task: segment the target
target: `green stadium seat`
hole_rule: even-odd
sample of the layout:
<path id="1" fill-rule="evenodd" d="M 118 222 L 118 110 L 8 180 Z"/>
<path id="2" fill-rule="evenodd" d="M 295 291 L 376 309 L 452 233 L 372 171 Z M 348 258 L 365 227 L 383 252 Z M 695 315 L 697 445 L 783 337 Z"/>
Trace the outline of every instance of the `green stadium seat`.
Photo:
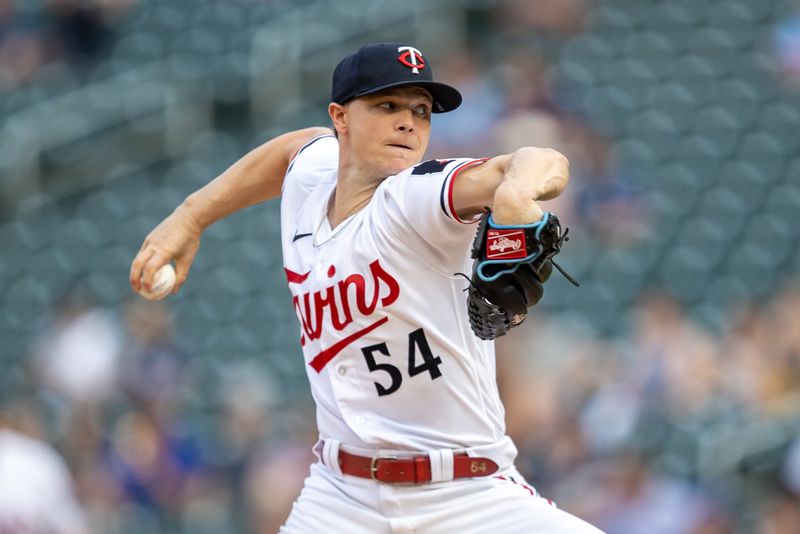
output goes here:
<path id="1" fill-rule="evenodd" d="M 652 146 L 645 142 L 635 139 L 625 139 L 620 141 L 616 145 L 616 153 L 620 165 L 626 168 L 634 168 L 641 171 L 644 174 L 649 174 L 651 168 L 661 163 L 657 150 Z"/>
<path id="2" fill-rule="evenodd" d="M 716 4 L 720 10 L 725 11 L 729 17 L 757 24 L 761 24 L 765 25 L 769 24 L 771 17 L 775 16 L 777 10 L 775 5 L 779 0 L 752 2 L 748 0 L 717 0 Z"/>
<path id="3" fill-rule="evenodd" d="M 707 254 L 695 244 L 694 246 L 688 244 L 684 245 L 680 244 L 688 227 L 684 226 L 684 231 L 679 232 L 677 243 L 668 250 L 662 260 L 659 276 L 661 283 L 675 295 L 688 302 L 693 302 L 700 298 L 706 289 L 710 276 L 711 266 L 708 261 Z"/>
<path id="4" fill-rule="evenodd" d="M 774 225 L 779 228 L 778 233 L 785 234 L 787 238 L 797 238 L 800 233 L 800 224 L 797 224 L 797 217 L 800 212 L 800 185 L 795 181 L 794 183 L 788 182 L 773 188 L 768 195 L 761 210 L 764 214 L 769 214 L 776 218 L 779 222 Z"/>
<path id="5" fill-rule="evenodd" d="M 620 51 L 614 49 L 609 41 L 590 33 L 578 36 L 566 42 L 559 52 L 560 56 L 559 65 L 556 65 L 557 69 L 564 62 L 576 62 L 587 66 L 598 65 L 602 65 L 617 58 Z"/>
<path id="6" fill-rule="evenodd" d="M 742 209 L 751 210 L 759 206 L 764 197 L 768 192 L 771 179 L 766 175 L 757 166 L 746 160 L 737 159 L 729 162 L 721 169 L 717 183 L 719 187 L 725 188 L 731 193 L 739 198 L 742 204 Z"/>
<path id="7" fill-rule="evenodd" d="M 47 245 L 49 240 L 48 235 L 40 232 L 38 222 L 33 216 L 29 216 L 23 219 L 15 219 L 5 224 L 8 233 L 4 239 L 10 246 L 7 250 L 17 251 L 19 253 L 23 253 L 35 250 Z M 46 226 L 52 228 L 49 223 Z"/>
<path id="8" fill-rule="evenodd" d="M 726 311 L 718 306 L 701 300 L 695 305 L 690 308 L 687 313 L 687 318 L 701 327 L 712 332 L 720 332 L 725 330 L 728 326 L 728 317 Z"/>
<path id="9" fill-rule="evenodd" d="M 697 57 L 707 60 L 709 65 L 712 66 L 715 77 L 720 78 L 734 71 L 735 67 L 741 60 L 737 43 L 724 31 L 712 28 L 707 28 L 690 33 L 688 41 L 688 52 Z"/>
<path id="10" fill-rule="evenodd" d="M 194 28 L 176 35 L 171 44 L 171 51 L 175 53 L 191 55 L 203 57 L 206 62 L 208 57 L 212 57 L 222 52 L 224 48 L 224 36 L 204 28 Z"/>
<path id="11" fill-rule="evenodd" d="M 9 286 L 3 297 L 3 311 L 10 326 L 16 331 L 15 335 L 22 336 L 27 335 L 39 325 L 39 321 L 49 313 L 52 297 L 51 292 L 46 283 L 34 276 L 22 276 L 15 279 Z"/>
<path id="12" fill-rule="evenodd" d="M 738 247 L 734 248 L 726 265 L 726 272 L 733 276 L 740 278 L 748 289 L 750 297 L 765 297 L 775 286 L 778 281 L 774 276 L 765 276 L 765 273 L 773 272 L 785 258 L 784 254 L 789 250 L 788 246 L 784 248 L 773 246 L 774 242 L 766 245 L 750 240 L 746 240 Z M 748 238 L 759 237 L 765 237 L 760 231 L 755 234 L 751 233 L 746 234 Z"/>
<path id="13" fill-rule="evenodd" d="M 590 65 L 581 60 L 573 60 L 567 59 L 560 63 L 557 69 L 561 83 L 571 91 L 575 91 L 581 89 L 585 90 L 595 85 L 599 85 L 605 82 L 606 78 L 600 73 L 595 73 Z"/>
<path id="14" fill-rule="evenodd" d="M 664 65 L 664 71 L 668 73 L 670 81 L 682 84 L 691 94 L 693 98 L 701 104 L 717 98 L 719 84 L 716 75 L 716 70 L 709 60 L 695 55 L 686 55 L 677 57 L 668 65 Z"/>
<path id="15" fill-rule="evenodd" d="M 669 39 L 662 33 L 651 31 L 641 31 L 633 33 L 626 38 L 624 45 L 624 55 L 627 57 L 633 57 L 643 61 L 660 71 L 660 66 L 668 64 L 680 52 L 679 48 L 681 45 Z M 668 73 L 659 73 L 665 75 Z"/>
<path id="16" fill-rule="evenodd" d="M 678 2 L 672 1 L 655 3 L 650 6 L 647 13 L 647 27 L 659 31 L 667 31 L 677 28 L 691 28 L 696 26 L 703 22 L 703 13 L 702 6 L 694 2 Z M 678 42 L 675 46 L 684 46 L 684 44 Z"/>
<path id="17" fill-rule="evenodd" d="M 751 132 L 745 136 L 737 152 L 737 157 L 750 162 L 758 168 L 759 174 L 763 176 L 765 182 L 774 183 L 780 180 L 786 158 L 789 154 L 789 148 L 775 135 L 764 132 Z"/>
<path id="18" fill-rule="evenodd" d="M 615 31 L 627 32 L 635 28 L 638 24 L 638 18 L 642 10 L 630 5 L 626 6 L 618 4 L 609 4 L 599 4 L 592 14 L 592 24 L 598 28 Z"/>
<path id="19" fill-rule="evenodd" d="M 734 111 L 716 105 L 712 105 L 696 110 L 695 115 L 695 121 L 692 129 L 698 135 L 713 139 L 722 157 L 730 157 L 738 146 L 742 136 L 742 131 L 739 118 Z"/>
<path id="20" fill-rule="evenodd" d="M 705 194 L 697 206 L 696 211 L 715 223 L 725 239 L 733 239 L 739 234 L 745 223 L 745 205 L 743 200 L 737 195 L 726 188 L 720 187 L 711 190 Z"/>
<path id="21" fill-rule="evenodd" d="M 623 128 L 626 117 L 635 112 L 639 103 L 637 103 L 638 97 L 633 89 L 620 86 L 603 85 L 591 88 L 587 91 L 583 100 L 583 104 L 588 110 L 593 120 L 607 132 L 617 133 Z"/>
<path id="22" fill-rule="evenodd" d="M 189 28 L 191 20 L 186 11 L 182 10 L 174 1 L 169 4 L 161 4 L 149 9 L 149 16 L 146 20 L 146 27 L 151 30 L 157 32 L 162 35 L 175 35 Z"/>
<path id="23" fill-rule="evenodd" d="M 750 292 L 745 281 L 738 277 L 722 272 L 717 272 L 709 281 L 708 287 L 703 297 L 703 301 L 707 304 L 713 306 L 722 311 L 730 311 L 735 306 L 739 305 L 749 296 Z"/>
<path id="24" fill-rule="evenodd" d="M 83 219 L 93 224 L 103 243 L 111 243 L 116 241 L 120 226 L 124 224 L 126 219 L 132 215 L 132 204 L 121 198 L 115 193 L 107 189 L 100 189 L 86 196 L 79 204 L 78 212 Z"/>
<path id="25" fill-rule="evenodd" d="M 757 130 L 775 137 L 787 152 L 796 152 L 800 147 L 800 98 L 788 98 L 765 105 L 761 110 L 757 123 Z"/>
<path id="26" fill-rule="evenodd" d="M 646 263 L 633 251 L 622 248 L 618 248 L 609 251 L 604 257 L 602 261 L 598 262 L 594 270 L 594 280 L 599 283 L 604 283 L 613 293 L 617 302 L 621 304 L 629 304 L 637 297 L 643 286 Z"/>
<path id="27" fill-rule="evenodd" d="M 704 213 L 696 213 L 692 216 L 687 218 L 674 244 L 673 252 L 680 250 L 685 254 L 694 254 L 705 255 L 705 263 L 698 268 L 707 272 L 714 269 L 723 258 L 731 244 L 726 238 L 725 230 L 719 226 L 718 222 Z"/>
<path id="28" fill-rule="evenodd" d="M 582 283 L 580 290 L 567 293 L 566 306 L 580 314 L 584 320 L 591 323 L 601 332 L 609 332 L 619 328 L 620 313 L 619 315 L 620 301 L 613 287 L 601 280 L 596 279 Z M 580 297 L 572 297 L 580 293 Z"/>
<path id="29" fill-rule="evenodd" d="M 717 2 L 710 8 L 706 23 L 710 28 L 725 32 L 734 42 L 737 48 L 741 50 L 751 47 L 756 40 L 757 35 L 762 27 L 753 20 L 753 15 L 748 6 L 750 2 L 738 0 L 727 0 L 722 2 Z"/>
<path id="30" fill-rule="evenodd" d="M 143 63 L 155 61 L 161 59 L 166 52 L 166 44 L 164 39 L 155 32 L 140 31 L 123 36 L 117 43 L 114 49 L 114 53 L 123 57 L 127 57 Z"/>
<path id="31" fill-rule="evenodd" d="M 659 169 L 654 173 L 655 177 L 654 183 L 649 187 L 650 195 L 650 200 L 648 204 L 655 212 L 659 214 L 661 219 L 659 232 L 665 231 L 667 225 L 674 227 L 679 222 L 679 218 L 694 210 L 697 202 L 706 186 L 702 181 L 696 171 L 680 166 L 671 165 Z"/>
<path id="32" fill-rule="evenodd" d="M 651 109 L 646 109 L 633 115 L 628 119 L 625 130 L 626 136 L 648 144 L 655 150 L 659 157 L 664 158 L 671 156 L 676 149 L 677 143 L 680 139 L 680 128 L 674 118 L 662 111 Z"/>

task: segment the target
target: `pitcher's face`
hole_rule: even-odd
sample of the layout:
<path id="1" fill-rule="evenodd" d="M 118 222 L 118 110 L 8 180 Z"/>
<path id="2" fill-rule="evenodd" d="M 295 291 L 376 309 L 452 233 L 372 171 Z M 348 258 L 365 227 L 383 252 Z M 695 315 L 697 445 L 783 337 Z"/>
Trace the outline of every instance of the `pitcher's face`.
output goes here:
<path id="1" fill-rule="evenodd" d="M 432 98 L 426 90 L 414 85 L 394 88 L 357 98 L 346 104 L 346 127 L 354 158 L 363 169 L 382 177 L 396 174 L 420 162 L 427 148 L 430 136 Z"/>

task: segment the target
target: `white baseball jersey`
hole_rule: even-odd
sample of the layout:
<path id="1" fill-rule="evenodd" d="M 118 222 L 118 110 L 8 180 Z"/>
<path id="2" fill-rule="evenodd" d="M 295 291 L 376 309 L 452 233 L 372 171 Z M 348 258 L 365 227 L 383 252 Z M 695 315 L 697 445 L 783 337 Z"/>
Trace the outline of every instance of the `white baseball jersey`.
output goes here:
<path id="1" fill-rule="evenodd" d="M 505 433 L 504 412 L 496 386 L 494 344 L 475 337 L 468 325 L 465 280 L 455 273 L 470 273 L 469 250 L 476 228 L 459 220 L 453 210 L 452 189 L 459 172 L 483 160 L 461 159 L 427 161 L 383 180 L 366 206 L 332 229 L 326 216 L 338 173 L 338 141 L 328 134 L 308 142 L 292 160 L 283 184 L 281 215 L 284 267 L 298 317 L 305 364 L 316 404 L 320 441 L 314 449 L 321 461 L 314 464 L 281 534 L 328 532 L 335 521 L 336 531 L 358 534 L 401 533 L 503 532 L 513 534 L 599 533 L 597 529 L 554 506 L 535 491 L 512 465 L 517 451 Z M 438 480 L 422 486 L 385 485 L 355 477 L 344 477 L 336 456 L 339 444 L 363 455 L 428 453 L 432 468 L 442 449 L 461 450 L 470 455 L 491 457 L 501 469 L 492 476 L 454 480 L 439 463 Z"/>
<path id="2" fill-rule="evenodd" d="M 316 402 L 318 428 L 322 439 L 334 439 L 357 448 L 406 450 L 457 449 L 495 443 L 505 438 L 504 412 L 496 385 L 494 344 L 475 337 L 468 325 L 464 278 L 455 273 L 470 273 L 469 252 L 476 228 L 457 219 L 452 203 L 452 186 L 461 171 L 484 160 L 460 159 L 427 161 L 382 181 L 368 205 L 332 229 L 327 218 L 329 202 L 337 180 L 339 142 L 330 134 L 310 141 L 295 156 L 286 174 L 282 192 L 281 219 L 284 268 L 301 328 L 300 339 L 313 396 Z"/>
<path id="3" fill-rule="evenodd" d="M 0 429 L 0 532 L 27 533 L 45 532 L 63 534 L 88 532 L 83 513 L 74 494 L 68 468 L 55 450 L 47 444 L 33 439 L 13 431 Z"/>

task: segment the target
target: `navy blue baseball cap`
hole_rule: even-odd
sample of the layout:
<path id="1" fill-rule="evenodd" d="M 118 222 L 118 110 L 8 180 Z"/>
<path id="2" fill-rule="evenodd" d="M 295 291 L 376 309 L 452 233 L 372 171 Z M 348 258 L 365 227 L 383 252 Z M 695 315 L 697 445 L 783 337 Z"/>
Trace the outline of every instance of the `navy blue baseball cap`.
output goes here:
<path id="1" fill-rule="evenodd" d="M 394 87 L 412 85 L 421 87 L 427 90 L 433 98 L 432 113 L 441 113 L 455 110 L 461 103 L 462 97 L 458 90 L 446 84 L 433 81 L 432 67 L 426 57 L 415 47 L 399 43 L 368 44 L 340 61 L 333 73 L 331 101 L 340 104 L 344 104 L 352 99 Z"/>

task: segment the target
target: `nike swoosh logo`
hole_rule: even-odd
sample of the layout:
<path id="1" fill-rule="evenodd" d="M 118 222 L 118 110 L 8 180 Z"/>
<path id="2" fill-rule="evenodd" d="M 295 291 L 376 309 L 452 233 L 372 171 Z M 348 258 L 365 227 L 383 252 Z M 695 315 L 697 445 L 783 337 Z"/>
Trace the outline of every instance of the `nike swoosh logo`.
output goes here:
<path id="1" fill-rule="evenodd" d="M 349 345 L 370 332 L 388 321 L 388 316 L 385 316 L 364 328 L 339 341 L 330 347 L 322 351 L 312 359 L 309 365 L 319 374 L 327 363 L 333 359 L 336 355 Z"/>
<path id="2" fill-rule="evenodd" d="M 300 239 L 306 237 L 307 237 L 312 235 L 312 233 L 308 233 L 298 234 L 297 231 L 294 235 L 293 240 L 293 242 L 295 242 Z"/>

